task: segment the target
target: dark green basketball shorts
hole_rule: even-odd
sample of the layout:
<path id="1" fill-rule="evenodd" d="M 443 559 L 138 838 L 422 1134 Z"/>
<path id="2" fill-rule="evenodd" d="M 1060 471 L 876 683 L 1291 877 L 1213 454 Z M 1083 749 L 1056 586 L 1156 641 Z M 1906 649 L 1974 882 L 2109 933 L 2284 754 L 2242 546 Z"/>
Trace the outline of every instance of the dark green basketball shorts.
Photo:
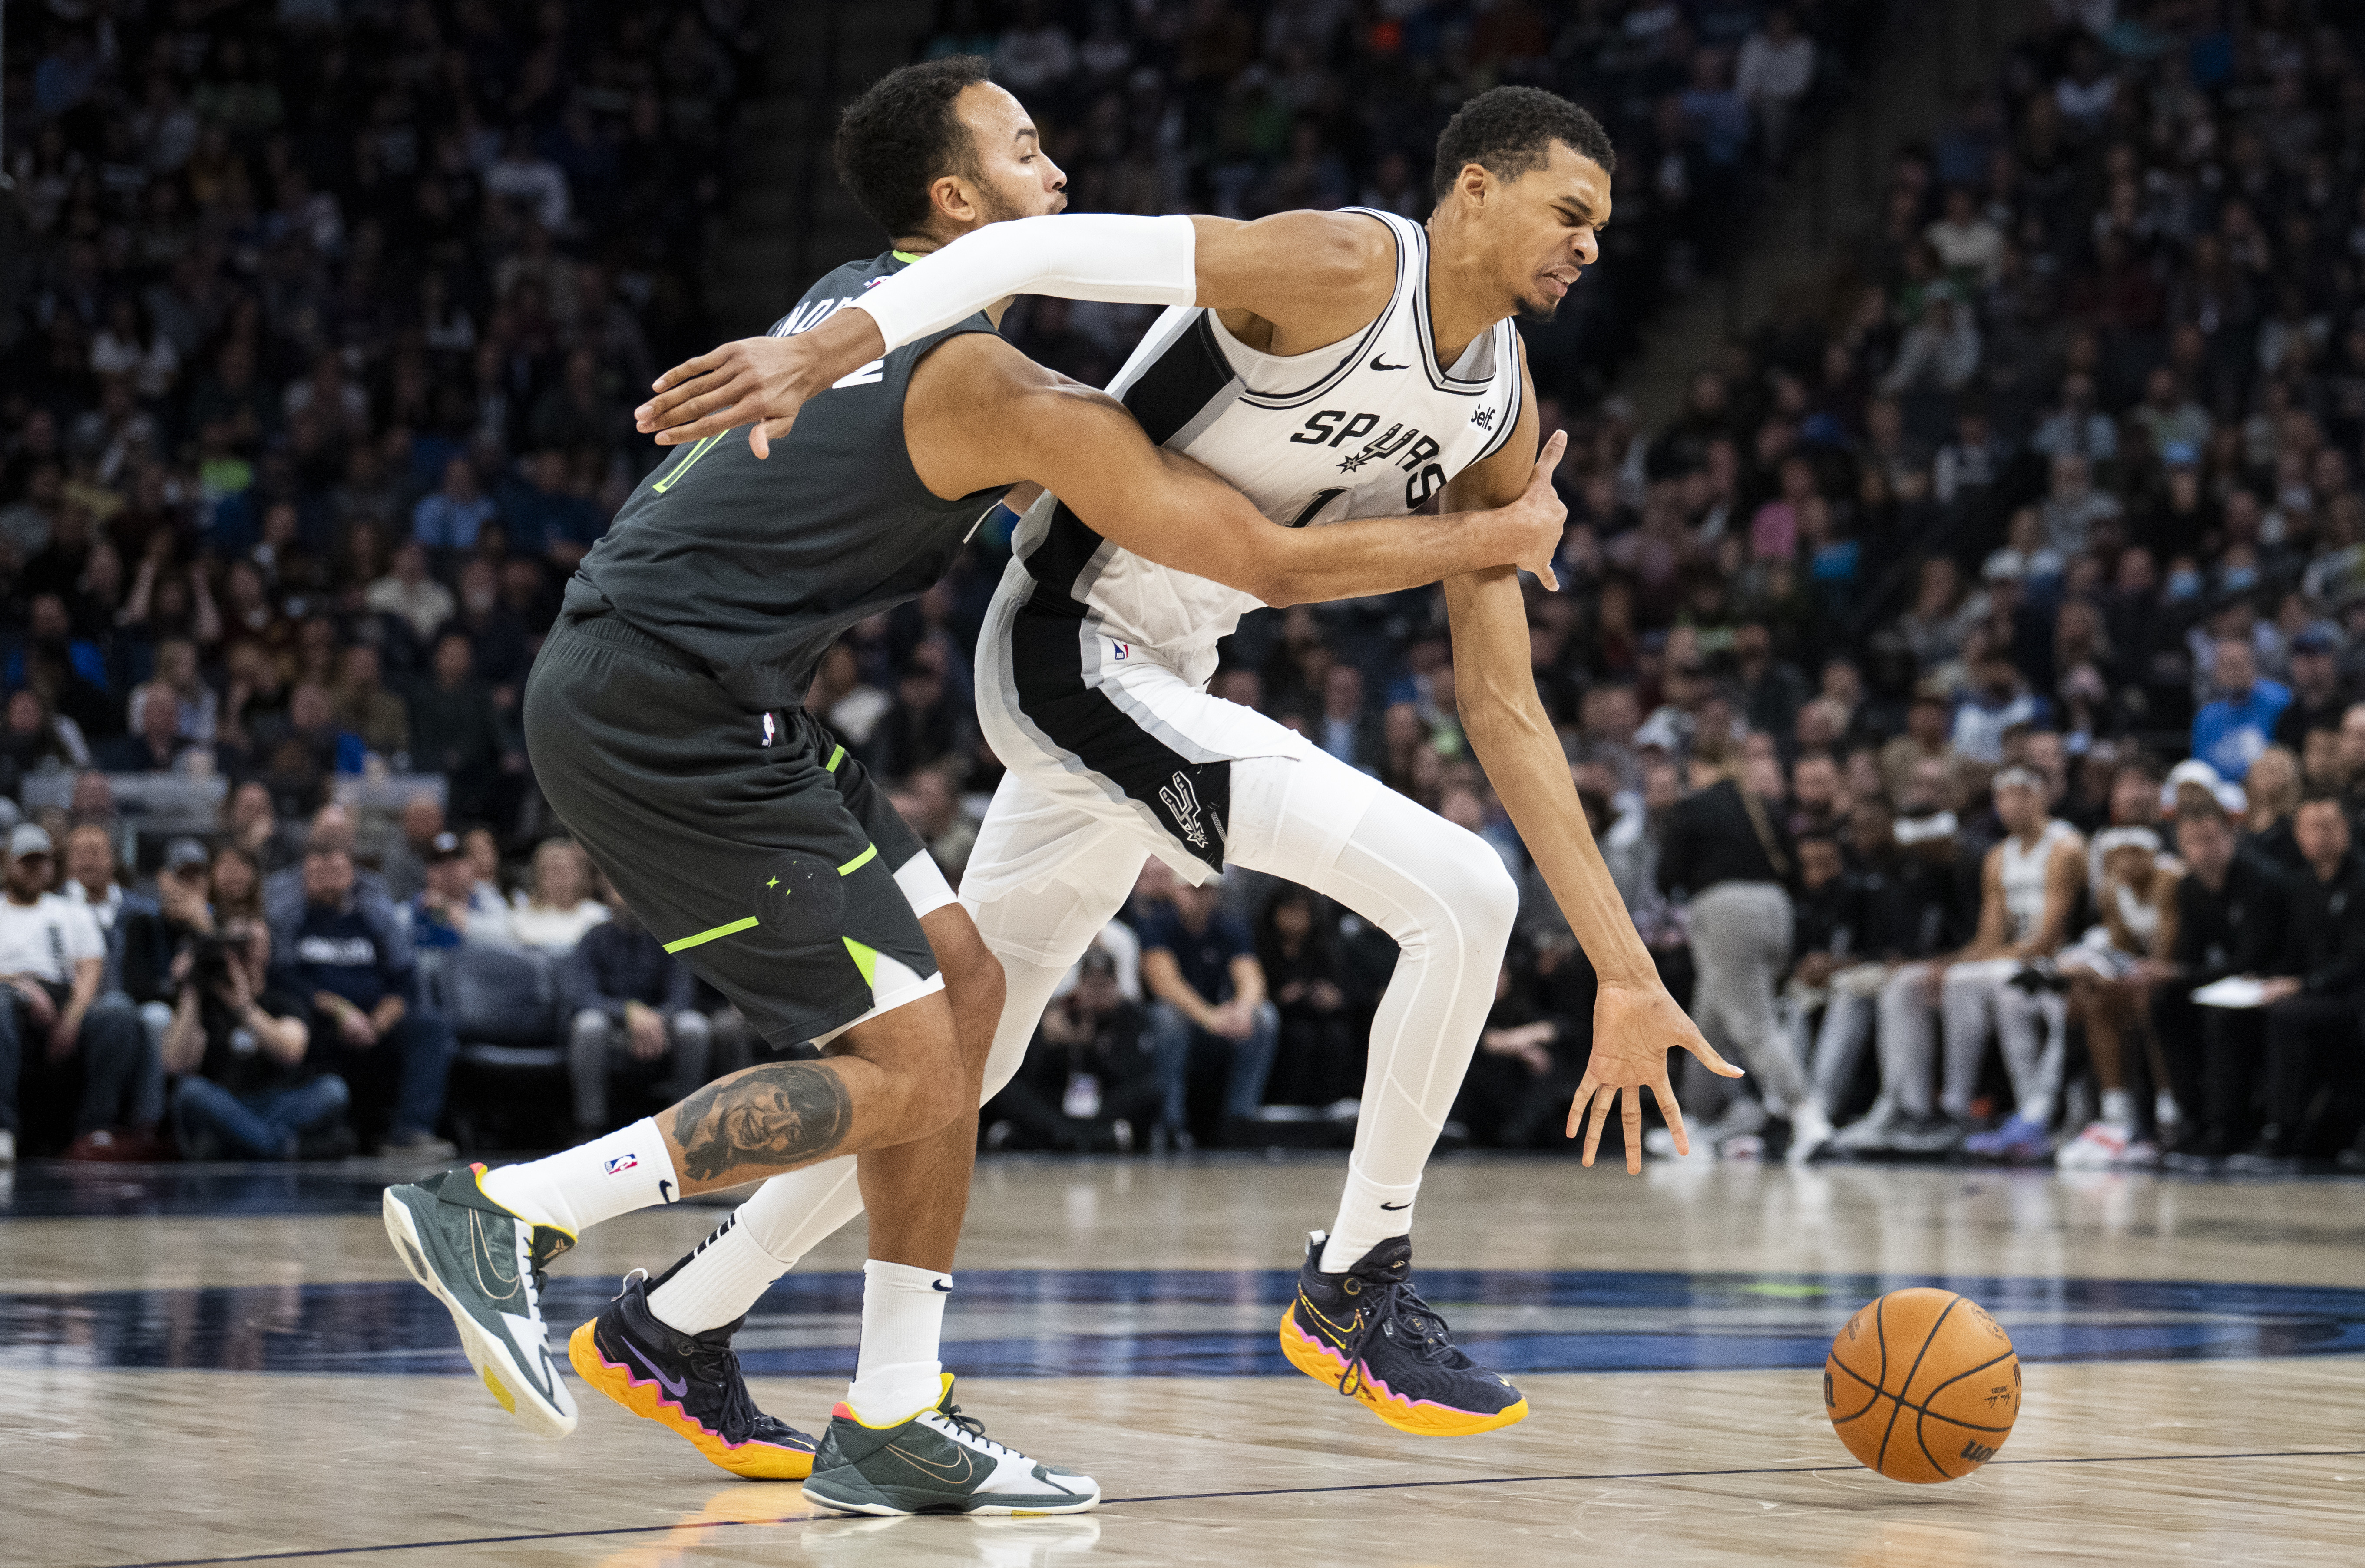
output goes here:
<path id="1" fill-rule="evenodd" d="M 935 957 L 894 871 L 925 847 L 863 770 L 802 708 L 749 711 L 688 655 L 611 615 L 562 617 L 541 650 L 525 688 L 524 729 L 537 780 L 545 797 L 633 910 L 667 947 L 723 992 L 768 1041 L 785 1047 L 827 1035 L 881 1005 L 907 1001 L 936 975 Z"/>

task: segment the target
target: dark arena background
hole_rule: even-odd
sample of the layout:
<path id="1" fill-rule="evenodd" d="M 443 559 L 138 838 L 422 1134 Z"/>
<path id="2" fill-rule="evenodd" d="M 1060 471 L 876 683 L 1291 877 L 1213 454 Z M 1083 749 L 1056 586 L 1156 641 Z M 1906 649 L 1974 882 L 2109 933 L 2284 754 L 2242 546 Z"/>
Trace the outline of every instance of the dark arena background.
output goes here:
<path id="1" fill-rule="evenodd" d="M 1492 1564 L 1510 1556 L 1661 1564 L 2354 1563 L 2365 1518 L 2365 7 L 2329 0 L 6 0 L 0 45 L 0 1565 L 62 1568 L 228 1564 Z M 1483 840 L 1521 891 L 1495 1004 L 1425 1185 L 1421 1287 L 1465 1350 L 1526 1391 L 1530 1417 L 1485 1437 L 1410 1438 L 1292 1370 L 1272 1330 L 1345 1170 L 1393 941 L 1329 900 L 1239 868 L 1186 922 L 1156 860 L 981 1122 L 979 1166 L 943 1360 L 997 1439 L 1097 1475 L 1104 1506 L 1064 1518 L 858 1518 L 724 1473 L 579 1384 L 580 1430 L 537 1443 L 500 1412 L 380 1228 L 380 1192 L 467 1159 L 499 1166 L 623 1126 L 775 1049 L 634 921 L 543 795 L 523 739 L 521 689 L 577 563 L 666 453 L 633 414 L 667 366 L 775 322 L 826 272 L 888 247 L 833 169 L 837 114 L 891 69 L 975 53 L 1031 113 L 1078 213 L 1265 215 L 1354 205 L 1426 219 L 1439 132 L 1490 87 L 1541 86 L 1590 109 L 1617 150 L 1601 253 L 1551 319 L 1521 322 L 1543 435 L 1566 431 L 1558 592 L 1525 580 L 1533 675 L 1607 866 L 1668 988 L 1749 1079 L 1678 1071 L 1689 1154 L 1647 1104 L 1638 1179 L 1616 1126 L 1589 1170 L 1562 1126 L 1594 1045 L 1595 974 L 1464 734 L 1442 588 L 1253 612 L 1224 644 L 1210 686 Z M 999 513 L 936 587 L 846 633 L 804 699 L 958 884 L 1003 771 L 975 717 L 976 644 L 1013 536 Z M 1974 1475 L 1908 1487 L 1855 1463 L 1817 1398 L 1831 1336 L 1873 1297 L 1930 1284 L 1974 1298 L 2012 1338 L 2026 1380 L 2018 1428 Z M 774 1285 L 734 1340 L 763 1408 L 818 1432 L 855 1367 L 864 1233 L 849 1226 Z M 1720 853 L 1702 798 L 1738 787 L 1778 862 L 1788 945 L 1732 990 L 1686 878 Z M 558 1339 L 729 1212 L 698 1201 L 618 1218 L 558 1261 L 542 1302 Z M 1024 296 L 1001 332 L 1038 363 L 1096 387 L 1115 377 L 1159 308 Z M 308 1019 L 311 1055 L 265 1081 L 196 991 L 247 962 L 264 1012 Z M 1265 995 L 1248 1045 L 1195 1025 L 1251 969 Z"/>

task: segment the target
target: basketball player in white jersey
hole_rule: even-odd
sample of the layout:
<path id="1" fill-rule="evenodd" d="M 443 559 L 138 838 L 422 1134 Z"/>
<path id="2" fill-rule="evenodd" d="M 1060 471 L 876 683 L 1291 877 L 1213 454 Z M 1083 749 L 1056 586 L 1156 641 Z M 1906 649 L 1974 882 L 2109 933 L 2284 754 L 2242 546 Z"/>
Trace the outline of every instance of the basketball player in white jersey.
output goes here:
<path id="1" fill-rule="evenodd" d="M 2086 874 L 2084 841 L 2073 826 L 2049 814 L 2049 789 L 2042 776 L 2024 766 L 2001 769 L 1992 781 L 1993 801 L 2008 834 L 1983 859 L 1979 920 L 1970 945 L 1947 958 L 1900 969 L 1883 988 L 1880 1011 L 1881 1107 L 1874 1114 L 1887 1121 L 1849 1140 L 1852 1147 L 1937 1154 L 1963 1145 L 1990 1026 L 2001 1047 L 2018 1106 L 1993 1152 L 2014 1152 L 2023 1143 L 2042 1144 L 2061 1076 L 2066 1034 L 2066 999 L 2060 991 L 2012 983 L 2033 960 L 2050 958 L 2065 945 Z M 1943 1026 L 1945 1072 L 1933 1115 L 1930 1086 L 1940 1048 L 1932 1026 L 1933 1000 Z"/>
<path id="2" fill-rule="evenodd" d="M 989 1095 L 1014 1071 L 1055 983 L 1125 901 L 1148 855 L 1197 884 L 1230 861 L 1319 890 L 1390 932 L 1402 955 L 1377 1014 L 1348 1187 L 1331 1226 L 1314 1234 L 1281 1338 L 1290 1361 L 1407 1431 L 1445 1435 L 1494 1429 L 1527 1413 L 1519 1391 L 1462 1353 L 1411 1285 L 1408 1234 L 1421 1172 L 1473 1052 L 1516 910 L 1516 887 L 1484 842 L 1378 785 L 1262 715 L 1207 695 L 1217 644 L 1256 599 L 1116 548 L 1048 494 L 1028 506 L 979 647 L 981 723 L 1007 772 L 974 850 L 961 896 L 1005 971 L 1008 997 L 984 1080 Z M 1514 315 L 1548 316 L 1597 255 L 1615 159 L 1602 129 L 1581 109 L 1538 89 L 1503 87 L 1467 103 L 1440 138 L 1435 211 L 1424 228 L 1378 211 L 1293 212 L 1247 224 L 1210 218 L 1059 217 L 987 225 L 905 270 L 811 333 L 728 345 L 667 374 L 641 423 L 669 445 L 750 423 L 759 451 L 809 394 L 898 344 L 1012 292 L 1170 305 L 1110 387 L 1158 442 L 1207 465 L 1276 521 L 1301 526 L 1519 495 L 1536 456 L 1538 422 Z M 1447 580 L 1461 716 L 1474 749 L 1600 976 L 1593 1057 L 1569 1116 L 1572 1137 L 1586 1117 L 1588 1164 L 1608 1114 L 1620 1110 L 1630 1171 L 1640 1169 L 1640 1088 L 1648 1086 L 1684 1141 L 1664 1064 L 1676 1047 L 1733 1076 L 1667 994 L 1595 846 L 1531 674 L 1524 602 L 1516 569 Z"/>

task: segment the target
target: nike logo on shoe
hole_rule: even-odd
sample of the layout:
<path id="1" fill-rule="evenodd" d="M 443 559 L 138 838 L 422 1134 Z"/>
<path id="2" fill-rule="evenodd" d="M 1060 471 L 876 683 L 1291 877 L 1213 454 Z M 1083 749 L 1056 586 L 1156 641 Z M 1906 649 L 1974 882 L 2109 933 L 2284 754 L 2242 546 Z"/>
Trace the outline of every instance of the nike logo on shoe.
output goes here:
<path id="1" fill-rule="evenodd" d="M 1375 355 L 1370 363 L 1372 370 L 1384 372 L 1399 371 L 1409 368 L 1408 362 L 1407 364 L 1392 365 L 1385 364 L 1382 356 Z"/>
<path id="2" fill-rule="evenodd" d="M 678 1402 L 687 1392 L 687 1381 L 669 1378 L 649 1361 L 634 1344 L 627 1339 L 624 1349 L 670 1396 Z"/>

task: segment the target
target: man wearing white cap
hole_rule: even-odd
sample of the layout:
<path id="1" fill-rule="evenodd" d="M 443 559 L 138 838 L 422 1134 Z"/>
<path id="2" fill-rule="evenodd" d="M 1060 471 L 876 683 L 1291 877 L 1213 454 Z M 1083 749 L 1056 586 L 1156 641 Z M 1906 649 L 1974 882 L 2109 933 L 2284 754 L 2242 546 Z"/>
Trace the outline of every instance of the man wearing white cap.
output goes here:
<path id="1" fill-rule="evenodd" d="M 1940 1153 L 1962 1144 L 1991 1021 L 2002 1046 L 2018 1105 L 2007 1126 L 1977 1140 L 1972 1151 L 2021 1159 L 2046 1152 L 2046 1130 L 2060 1077 L 2065 1004 L 2058 991 L 2012 984 L 2031 960 L 2049 957 L 2062 946 L 2085 875 L 2083 840 L 2071 825 L 2050 817 L 2046 783 L 2033 769 L 2012 765 L 1992 780 L 1994 805 L 2007 834 L 1983 859 L 1979 923 L 1970 944 L 1949 958 L 1900 970 L 1883 991 L 1881 1014 L 1885 1088 L 1908 1120 L 1889 1141 L 1899 1151 Z M 1930 1015 L 1933 1000 L 1943 1015 L 1945 1070 L 1934 1116 L 1931 1105 L 1931 1078 L 1938 1050 Z"/>
<path id="2" fill-rule="evenodd" d="M 0 914 L 0 1164 L 13 1163 L 19 1131 L 19 1083 L 44 1097 L 62 1091 L 57 1081 L 79 1066 L 82 1081 L 77 1138 L 107 1129 L 115 1122 L 138 1074 L 144 1041 L 136 1014 L 125 1003 L 98 1000 L 106 959 L 105 940 L 90 909 L 49 890 L 55 861 L 54 846 L 47 830 L 28 822 L 11 829 Z"/>

